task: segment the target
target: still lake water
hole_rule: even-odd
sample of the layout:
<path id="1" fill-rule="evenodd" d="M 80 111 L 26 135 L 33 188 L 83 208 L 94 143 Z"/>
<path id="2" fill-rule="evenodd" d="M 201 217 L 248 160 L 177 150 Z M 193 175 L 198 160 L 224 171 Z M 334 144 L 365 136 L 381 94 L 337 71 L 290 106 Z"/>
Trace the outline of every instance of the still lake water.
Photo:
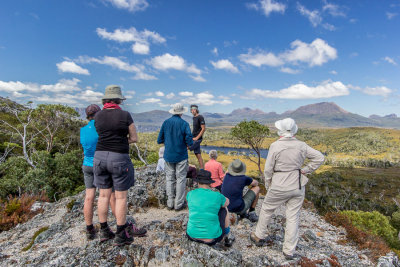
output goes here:
<path id="1" fill-rule="evenodd" d="M 223 147 L 217 146 L 201 146 L 201 150 L 204 152 L 209 153 L 210 150 L 216 150 L 219 152 L 224 152 L 222 153 L 227 154 L 230 152 L 236 152 L 243 155 L 256 155 L 255 153 L 252 149 L 240 148 Z M 268 153 L 268 149 L 261 149 L 261 156 L 262 158 L 266 158 Z"/>

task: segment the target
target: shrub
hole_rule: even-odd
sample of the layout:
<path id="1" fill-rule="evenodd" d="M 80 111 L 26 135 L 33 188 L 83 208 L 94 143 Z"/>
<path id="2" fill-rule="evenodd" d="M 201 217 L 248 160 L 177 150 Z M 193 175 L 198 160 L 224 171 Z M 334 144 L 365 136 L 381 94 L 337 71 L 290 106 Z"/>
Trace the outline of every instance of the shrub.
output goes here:
<path id="1" fill-rule="evenodd" d="M 392 214 L 391 221 L 390 221 L 392 226 L 398 230 L 400 230 L 400 211 L 397 211 Z"/>
<path id="2" fill-rule="evenodd" d="M 24 194 L 19 198 L 10 196 L 9 199 L 4 200 L 0 202 L 0 231 L 6 231 L 18 224 L 25 222 L 41 211 L 42 210 L 31 211 L 31 207 L 35 201 L 48 201 L 47 196 L 43 193 L 36 195 L 32 195 Z"/>
<path id="3" fill-rule="evenodd" d="M 354 226 L 363 231 L 372 233 L 373 234 L 382 237 L 389 245 L 391 247 L 398 249 L 400 248 L 400 244 L 397 237 L 397 231 L 390 223 L 389 218 L 376 211 L 370 212 L 356 211 L 352 211 L 342 211 L 341 213 L 348 217 Z"/>
<path id="4" fill-rule="evenodd" d="M 382 255 L 386 255 L 390 250 L 387 245 L 381 237 L 366 232 L 361 230 L 353 225 L 349 218 L 343 213 L 339 212 L 328 212 L 325 216 L 326 221 L 330 223 L 335 226 L 341 226 L 345 228 L 347 233 L 346 238 L 356 243 L 360 249 L 368 249 L 370 252 L 372 257 L 375 261 Z"/>

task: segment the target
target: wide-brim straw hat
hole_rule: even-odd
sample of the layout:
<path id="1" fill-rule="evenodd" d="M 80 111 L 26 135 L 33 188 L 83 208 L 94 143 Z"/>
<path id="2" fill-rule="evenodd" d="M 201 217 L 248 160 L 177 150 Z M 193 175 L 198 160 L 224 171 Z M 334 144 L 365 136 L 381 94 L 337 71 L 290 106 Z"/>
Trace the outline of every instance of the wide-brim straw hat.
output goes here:
<path id="1" fill-rule="evenodd" d="M 122 95 L 121 88 L 117 85 L 110 85 L 106 87 L 104 96 L 103 96 L 102 100 L 111 99 L 115 99 L 126 100 L 126 98 Z"/>
<path id="2" fill-rule="evenodd" d="M 243 162 L 238 159 L 235 160 L 229 164 L 228 169 L 228 173 L 233 176 L 236 176 L 245 175 L 246 171 L 246 166 Z"/>
<path id="3" fill-rule="evenodd" d="M 211 172 L 202 169 L 197 173 L 197 177 L 193 178 L 193 181 L 202 184 L 211 184 L 215 182 L 211 177 Z"/>
<path id="4" fill-rule="evenodd" d="M 295 122 L 292 118 L 284 118 L 286 119 L 276 121 L 275 123 L 275 127 L 278 129 L 278 134 L 281 136 L 287 137 L 291 137 L 295 135 L 297 133 L 298 129 L 298 127 Z"/>
<path id="5" fill-rule="evenodd" d="M 179 115 L 184 113 L 188 111 L 189 110 L 180 103 L 175 103 L 177 104 L 174 104 L 172 108 L 169 111 L 169 113 L 176 115 Z"/>

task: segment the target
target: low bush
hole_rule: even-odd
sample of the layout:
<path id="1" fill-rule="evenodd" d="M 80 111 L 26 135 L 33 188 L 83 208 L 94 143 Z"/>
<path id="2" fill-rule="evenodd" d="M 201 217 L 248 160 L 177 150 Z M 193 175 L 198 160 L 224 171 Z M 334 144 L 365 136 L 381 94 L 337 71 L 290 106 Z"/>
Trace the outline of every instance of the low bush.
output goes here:
<path id="1" fill-rule="evenodd" d="M 345 213 L 339 212 L 328 212 L 325 216 L 326 221 L 330 223 L 335 226 L 340 226 L 345 228 L 347 233 L 347 239 L 355 242 L 360 249 L 367 249 L 370 251 L 372 259 L 376 261 L 380 256 L 385 255 L 390 251 L 390 249 L 384 240 L 379 236 L 375 235 L 370 232 L 364 231 L 354 225 L 350 219 Z"/>
<path id="2" fill-rule="evenodd" d="M 0 201 L 0 232 L 8 230 L 20 223 L 26 222 L 31 218 L 42 211 L 41 209 L 35 211 L 31 211 L 31 207 L 35 201 L 48 201 L 48 199 L 44 193 L 36 195 L 32 195 L 24 194 L 20 197 L 11 197 L 11 196 L 7 199 Z"/>

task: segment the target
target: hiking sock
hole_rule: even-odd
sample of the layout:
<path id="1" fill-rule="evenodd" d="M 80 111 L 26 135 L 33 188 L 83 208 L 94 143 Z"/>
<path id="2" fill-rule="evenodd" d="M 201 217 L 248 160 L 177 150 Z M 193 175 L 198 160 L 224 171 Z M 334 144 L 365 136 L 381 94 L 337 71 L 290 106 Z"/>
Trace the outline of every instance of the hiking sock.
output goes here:
<path id="1" fill-rule="evenodd" d="M 224 234 L 227 235 L 228 235 L 230 231 L 230 227 L 226 227 L 224 230 Z"/>
<path id="2" fill-rule="evenodd" d="M 126 223 L 123 225 L 117 225 L 117 231 L 116 232 L 117 234 L 121 232 L 126 228 L 127 224 Z"/>
<path id="3" fill-rule="evenodd" d="M 101 229 L 105 229 L 109 227 L 108 226 L 107 222 L 103 222 L 105 223 L 100 223 Z"/>
<path id="4" fill-rule="evenodd" d="M 91 225 L 87 225 L 86 228 L 87 231 L 90 231 L 94 229 L 94 227 L 92 223 Z"/>
<path id="5" fill-rule="evenodd" d="M 250 206 L 249 212 L 255 211 L 255 208 L 251 207 Z"/>

